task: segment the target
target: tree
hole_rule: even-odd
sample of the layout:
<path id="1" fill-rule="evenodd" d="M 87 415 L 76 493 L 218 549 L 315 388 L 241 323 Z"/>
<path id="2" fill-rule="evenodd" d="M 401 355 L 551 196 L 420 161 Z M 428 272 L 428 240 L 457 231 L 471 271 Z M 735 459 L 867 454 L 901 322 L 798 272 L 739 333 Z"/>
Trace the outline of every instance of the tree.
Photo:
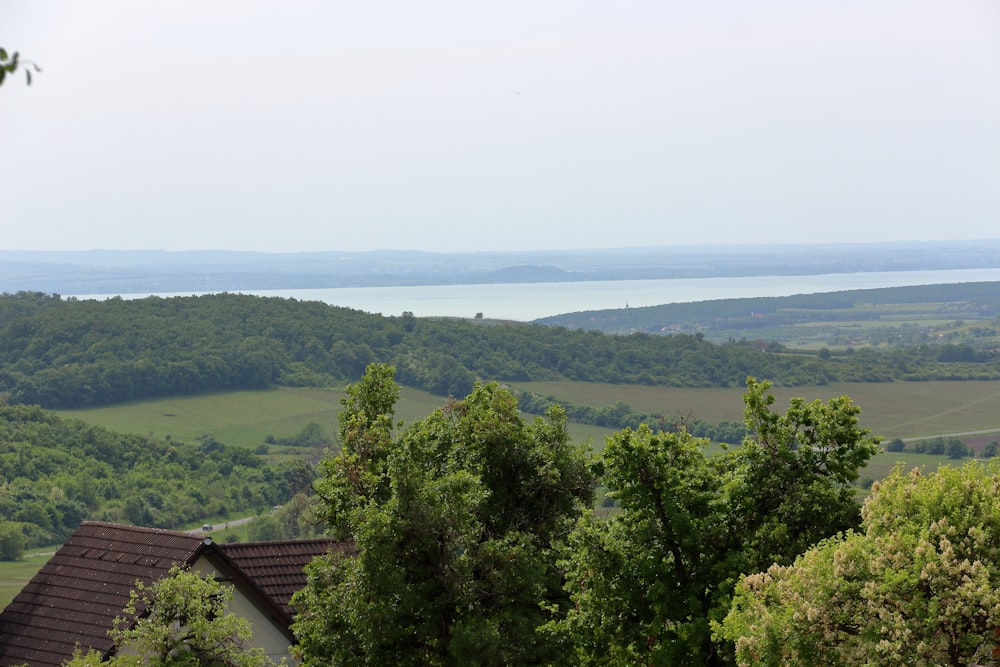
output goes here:
<path id="1" fill-rule="evenodd" d="M 731 476 L 727 488 L 727 504 L 743 560 L 742 572 L 761 571 L 773 563 L 790 564 L 795 557 L 820 540 L 859 525 L 860 511 L 853 487 L 860 470 L 879 449 L 880 438 L 872 436 L 858 425 L 859 407 L 846 396 L 835 397 L 826 403 L 818 400 L 807 403 L 803 398 L 792 398 L 784 415 L 770 410 L 776 399 L 769 393 L 770 383 L 748 378 L 744 417 L 750 434 L 739 449 L 730 453 L 723 464 Z"/>
<path id="2" fill-rule="evenodd" d="M 384 503 L 389 497 L 387 463 L 393 440 L 393 420 L 395 404 L 399 396 L 399 387 L 394 380 L 394 367 L 370 363 L 361 382 L 347 386 L 347 396 L 340 401 L 344 409 L 338 415 L 339 433 L 341 449 L 338 455 L 325 458 L 320 464 L 320 478 L 314 487 L 324 506 L 320 510 L 337 539 L 351 539 L 352 516 L 369 502 Z"/>
<path id="3" fill-rule="evenodd" d="M 947 442 L 945 452 L 950 459 L 959 459 L 963 458 L 969 454 L 969 448 L 960 438 L 950 438 Z"/>
<path id="4" fill-rule="evenodd" d="M 916 469 L 907 474 L 899 467 L 877 485 L 864 507 L 863 529 L 821 542 L 789 566 L 776 566 L 743 579 L 737 587 L 731 611 L 717 630 L 721 636 L 734 641 L 740 665 L 945 665 L 1000 665 L 1000 463 L 992 461 L 955 468 L 943 467 L 927 478 Z"/>
<path id="5" fill-rule="evenodd" d="M 102 663 L 94 652 L 78 652 L 65 664 L 69 667 L 85 667 L 104 663 L 113 667 L 136 667 L 148 665 L 159 667 L 264 667 L 274 664 L 260 648 L 249 648 L 251 629 L 249 621 L 227 611 L 227 605 L 232 598 L 232 589 L 208 577 L 204 578 L 185 568 L 174 565 L 166 578 L 148 585 L 138 582 L 121 617 L 115 619 L 114 628 L 111 632 L 116 652 L 109 661 Z"/>
<path id="6" fill-rule="evenodd" d="M 897 437 L 892 439 L 885 447 L 886 451 L 891 452 L 900 452 L 905 451 L 905 443 L 902 439 Z"/>
<path id="7" fill-rule="evenodd" d="M 607 522 L 600 522 L 591 512 L 580 521 L 565 550 L 566 587 L 574 602 L 563 619 L 549 624 L 547 629 L 555 638 L 566 640 L 575 648 L 563 658 L 566 665 L 634 665 L 638 664 L 701 665 L 716 654 L 711 644 L 710 612 L 717 603 L 719 577 L 724 577 L 725 510 L 722 493 L 723 480 L 702 453 L 709 441 L 685 433 L 656 433 L 644 425 L 635 431 L 627 429 L 608 438 L 603 457 L 607 472 L 604 481 L 621 510 Z"/>
<path id="8" fill-rule="evenodd" d="M 0 517 L 0 560 L 8 561 L 19 560 L 23 557 L 27 539 L 21 527 L 20 523 L 8 521 Z"/>
<path id="9" fill-rule="evenodd" d="M 860 514 L 852 486 L 859 470 L 876 451 L 878 441 L 857 425 L 858 408 L 846 397 L 809 403 L 793 398 L 785 415 L 773 412 L 769 384 L 748 378 L 744 419 L 749 433 L 740 449 L 708 459 L 703 452 L 709 442 L 686 433 L 655 433 L 644 425 L 634 432 L 628 429 L 609 438 L 604 452 L 605 484 L 622 509 L 607 522 L 585 516 L 569 539 L 562 564 L 572 604 L 564 616 L 546 625 L 550 635 L 573 646 L 565 664 L 617 664 L 723 665 L 732 650 L 723 642 L 713 641 L 711 627 L 728 613 L 732 589 L 740 575 L 777 562 L 787 564 L 817 541 L 858 525 Z"/>
<path id="10" fill-rule="evenodd" d="M 308 585 L 292 599 L 299 613 L 293 627 L 304 664 L 400 665 L 539 664 L 552 660 L 554 649 L 535 633 L 564 598 L 552 543 L 567 534 L 582 505 L 592 502 L 592 477 L 583 448 L 568 444 L 565 415 L 556 410 L 530 424 L 522 421 L 514 394 L 496 384 L 477 384 L 469 396 L 398 432 L 392 426 L 393 402 L 399 389 L 391 382 L 392 366 L 372 365 L 360 383 L 349 388 L 340 419 L 342 452 L 326 461 L 316 489 L 325 500 L 327 519 L 333 533 L 353 540 L 357 553 L 323 557 L 307 567 Z"/>

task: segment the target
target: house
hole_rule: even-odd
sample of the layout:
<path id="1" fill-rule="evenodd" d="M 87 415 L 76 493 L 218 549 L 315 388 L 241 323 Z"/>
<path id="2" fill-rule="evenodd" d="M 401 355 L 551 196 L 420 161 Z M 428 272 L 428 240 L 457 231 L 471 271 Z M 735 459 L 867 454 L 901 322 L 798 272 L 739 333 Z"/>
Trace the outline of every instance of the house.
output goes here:
<path id="1" fill-rule="evenodd" d="M 294 638 L 289 629 L 294 614 L 290 606 L 291 595 L 307 583 L 303 568 L 312 558 L 332 550 L 345 550 L 347 545 L 324 539 L 218 545 L 205 535 L 96 522 L 84 522 L 0 615 L 0 666 L 28 664 L 32 667 L 60 666 L 78 648 L 93 648 L 107 656 L 114 647 L 108 633 L 128 601 L 137 580 L 150 583 L 165 576 L 173 564 L 183 564 L 202 575 L 210 575 L 235 587 L 230 609 L 251 622 L 255 646 L 262 647 L 273 660 L 287 657 Z"/>

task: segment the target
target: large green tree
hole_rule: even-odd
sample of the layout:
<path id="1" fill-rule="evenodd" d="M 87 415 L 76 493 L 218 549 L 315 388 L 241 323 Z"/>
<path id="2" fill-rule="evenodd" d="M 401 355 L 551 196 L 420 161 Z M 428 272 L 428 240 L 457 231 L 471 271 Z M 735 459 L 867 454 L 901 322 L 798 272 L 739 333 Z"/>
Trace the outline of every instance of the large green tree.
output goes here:
<path id="1" fill-rule="evenodd" d="M 788 566 L 773 565 L 767 571 L 748 576 L 738 585 L 732 608 L 718 632 L 735 643 L 740 665 L 957 665 L 1000 665 L 1000 466 L 995 460 L 957 468 L 943 467 L 927 478 L 916 469 L 908 473 L 899 468 L 875 486 L 863 509 L 863 528 L 822 542 Z"/>
<path id="2" fill-rule="evenodd" d="M 564 663 L 597 665 L 616 664 L 721 665 L 731 656 L 729 645 L 712 640 L 711 624 L 725 617 L 734 584 L 742 573 L 753 571 L 761 563 L 788 563 L 816 541 L 856 525 L 860 514 L 850 486 L 878 443 L 857 425 L 858 408 L 845 397 L 825 403 L 794 399 L 785 414 L 773 412 L 769 384 L 749 379 L 746 397 L 746 425 L 751 433 L 737 451 L 712 457 L 704 455 L 708 441 L 680 433 L 653 432 L 650 428 L 628 429 L 609 437 L 604 455 L 608 493 L 620 503 L 620 510 L 606 522 L 587 515 L 570 538 L 565 553 L 566 586 L 573 603 L 564 617 L 547 625 L 551 636 L 573 645 Z"/>
<path id="3" fill-rule="evenodd" d="M 298 612 L 295 629 L 303 662 L 308 665 L 526 665 L 552 662 L 557 647 L 536 632 L 566 600 L 552 543 L 567 534 L 582 508 L 591 502 L 593 478 L 585 449 L 569 444 L 565 416 L 556 409 L 528 424 L 522 419 L 513 393 L 497 384 L 477 384 L 471 394 L 405 429 L 392 423 L 393 406 L 398 390 L 392 381 L 393 367 L 372 364 L 362 381 L 349 389 L 340 420 L 341 452 L 326 461 L 316 490 L 325 500 L 328 520 L 334 535 L 353 540 L 357 553 L 321 558 L 308 567 L 309 583 L 293 600 Z"/>
<path id="4" fill-rule="evenodd" d="M 609 438 L 603 455 L 607 473 L 604 482 L 621 508 L 608 522 L 587 514 L 572 534 L 565 550 L 566 587 L 574 603 L 563 619 L 548 624 L 550 635 L 575 647 L 563 656 L 566 665 L 703 664 L 712 651 L 708 613 L 716 606 L 717 582 L 727 574 L 720 564 L 724 562 L 726 533 L 721 477 L 702 453 L 707 442 L 683 433 L 664 433 L 642 426 L 637 431 L 625 430 Z"/>

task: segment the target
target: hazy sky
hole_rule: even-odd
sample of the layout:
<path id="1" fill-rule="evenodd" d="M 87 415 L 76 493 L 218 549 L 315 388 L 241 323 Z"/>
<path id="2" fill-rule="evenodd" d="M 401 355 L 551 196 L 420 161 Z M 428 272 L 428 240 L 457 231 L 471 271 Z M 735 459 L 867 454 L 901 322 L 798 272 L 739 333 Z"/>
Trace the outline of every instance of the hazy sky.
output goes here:
<path id="1" fill-rule="evenodd" d="M 0 249 L 57 250 L 104 248 L 221 249 L 278 251 L 387 249 L 480 250 L 559 249 L 688 244 L 1000 238 L 1000 3 L 996 0 L 692 0 L 479 2 L 472 0 L 272 2 L 207 0 L 170 2 L 0 0 L 0 46 L 20 51 L 45 69 L 28 88 L 22 74 L 0 86 Z"/>

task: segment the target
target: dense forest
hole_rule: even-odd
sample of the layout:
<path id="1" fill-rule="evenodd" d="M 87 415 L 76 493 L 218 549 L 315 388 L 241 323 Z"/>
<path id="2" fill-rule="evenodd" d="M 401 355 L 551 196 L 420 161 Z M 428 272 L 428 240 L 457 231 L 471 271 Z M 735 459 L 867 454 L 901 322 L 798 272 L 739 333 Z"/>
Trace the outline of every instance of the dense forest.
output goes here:
<path id="1" fill-rule="evenodd" d="M 617 336 L 548 326 L 484 321 L 418 318 L 408 314 L 388 317 L 312 302 L 231 294 L 131 300 L 83 301 L 33 292 L 0 295 L 0 392 L 9 403 L 36 404 L 52 408 L 82 407 L 211 390 L 258 388 L 276 384 L 320 386 L 358 379 L 369 362 L 394 363 L 400 383 L 442 395 L 466 396 L 477 379 L 506 381 L 569 380 L 677 386 L 742 386 L 747 376 L 768 377 L 778 386 L 819 385 L 834 381 L 953 380 L 1000 378 L 1000 355 L 994 350 L 949 343 L 922 344 L 904 349 L 869 349 L 802 352 L 759 341 L 735 340 L 715 345 L 698 334 Z"/>
<path id="2" fill-rule="evenodd" d="M 36 406 L 0 406 L 0 542 L 3 558 L 16 557 L 22 548 L 63 542 L 84 518 L 156 527 L 179 528 L 208 518 L 257 511 L 285 502 L 294 491 L 300 471 L 296 468 L 280 469 L 244 448 L 225 445 L 206 435 L 195 444 L 116 433 L 75 420 L 62 419 Z"/>

